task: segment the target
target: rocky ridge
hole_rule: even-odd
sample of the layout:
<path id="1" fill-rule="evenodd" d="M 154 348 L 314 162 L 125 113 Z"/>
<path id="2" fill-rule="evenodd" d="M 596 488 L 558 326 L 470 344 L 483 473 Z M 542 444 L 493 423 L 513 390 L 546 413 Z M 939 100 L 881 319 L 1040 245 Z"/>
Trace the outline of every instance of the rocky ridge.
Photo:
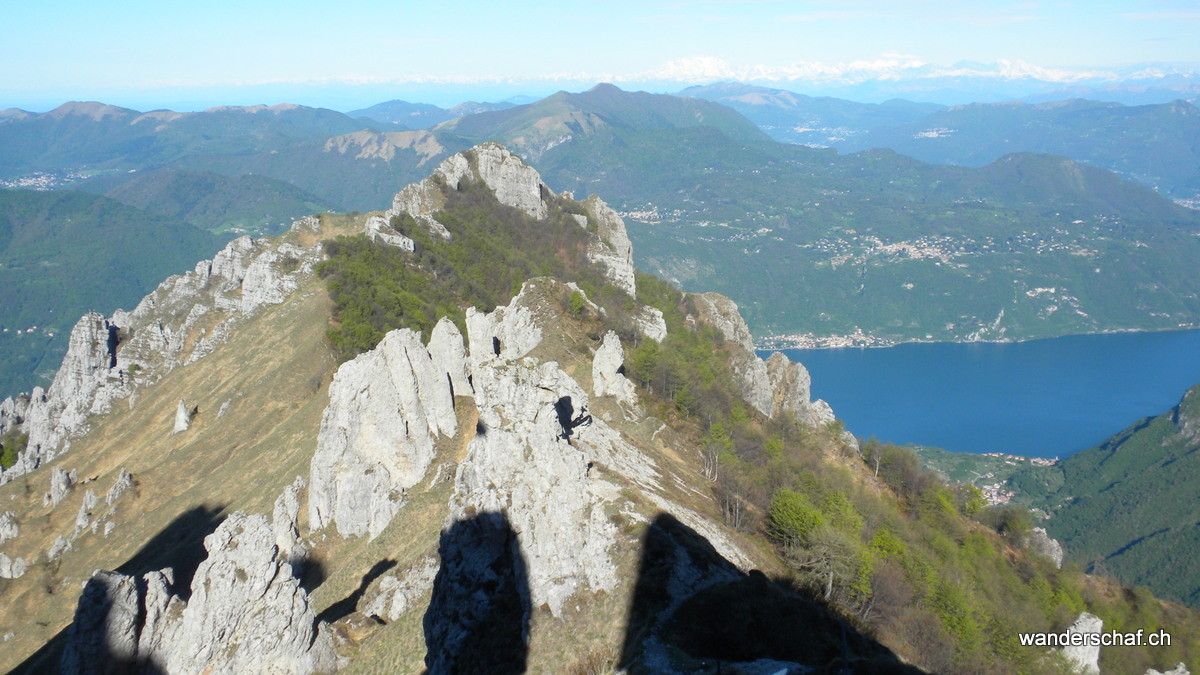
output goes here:
<path id="1" fill-rule="evenodd" d="M 532 279 L 505 307 L 467 310 L 464 332 L 447 319 L 439 322 L 426 343 L 414 330 L 393 330 L 375 348 L 341 365 L 330 385 L 309 468 L 307 505 L 301 480 L 290 485 L 275 503 L 273 520 L 236 511 L 203 541 L 208 556 L 195 573 L 187 601 L 170 568 L 135 576 L 97 572 L 80 601 L 63 664 L 113 660 L 155 665 L 171 672 L 234 672 L 269 663 L 295 673 L 335 668 L 331 638 L 298 578 L 311 553 L 349 539 L 375 540 L 405 518 L 417 485 L 446 485 L 440 548 L 403 561 L 402 570 L 368 584 L 353 613 L 392 622 L 423 608 L 462 609 L 483 590 L 479 575 L 520 576 L 513 593 L 526 605 L 525 618 L 541 608 L 557 620 L 565 620 L 589 598 L 619 596 L 629 582 L 629 526 L 649 521 L 646 512 L 665 512 L 706 541 L 726 564 L 694 570 L 671 592 L 676 604 L 694 590 L 735 578 L 755 565 L 756 555 L 728 530 L 678 498 L 695 490 L 681 476 L 696 449 L 680 446 L 684 468 L 665 465 L 647 452 L 673 435 L 664 423 L 646 416 L 623 369 L 624 347 L 614 332 L 572 356 L 564 351 L 564 302 L 578 287 L 551 279 Z M 55 454 L 51 437 L 34 427 L 25 427 L 42 458 L 26 471 L 64 452 L 71 437 L 87 432 L 88 417 L 154 384 L 173 367 L 202 367 L 199 360 L 236 336 L 238 321 L 266 304 L 285 302 L 320 260 L 320 247 L 238 240 L 193 272 L 168 280 L 132 312 L 81 322 L 79 345 L 68 358 L 76 375 L 41 396 L 64 404 L 42 410 L 78 412 L 80 421 Z M 743 361 L 742 388 L 771 387 L 752 404 L 766 415 L 810 410 L 806 372 L 758 360 L 733 302 L 710 294 L 695 321 L 718 324 Z M 534 172 L 499 146 L 488 145 L 439 166 L 440 176 L 482 180 L 504 202 L 536 215 L 553 197 Z M 580 226 L 596 230 L 589 254 L 626 293 L 635 293 L 632 259 L 623 224 L 599 199 L 592 198 Z M 429 611 L 456 618 L 426 628 L 452 654 L 483 619 L 470 611 Z M 660 310 L 634 308 L 642 335 L 661 341 L 668 328 Z M 407 209 L 434 203 L 436 182 L 398 194 L 396 202 Z M 101 527 L 98 495 L 89 489 L 77 518 Z M 438 448 L 453 440 L 463 448 L 462 456 L 440 464 Z M 105 494 L 108 503 L 133 484 L 125 471 Z M 431 670 L 453 670 L 455 661 L 440 661 L 431 647 Z M 25 417 L 31 400 L 4 402 L 11 421 L 19 404 Z M 292 229 L 309 232 L 315 223 L 301 221 Z M 417 211 L 433 221 L 435 210 Z"/>
<path id="2" fill-rule="evenodd" d="M 387 220 L 402 214 L 407 214 L 436 234 L 448 239 L 453 235 L 433 215 L 444 206 L 443 185 L 456 190 L 462 181 L 480 181 L 493 192 L 500 203 L 520 210 L 538 220 L 545 219 L 549 212 L 549 201 L 559 196 L 544 184 L 538 172 L 498 143 L 489 142 L 446 158 L 428 178 L 405 187 L 395 196 L 392 206 L 383 216 Z M 609 280 L 632 296 L 636 289 L 631 243 L 620 216 L 599 198 L 593 195 L 583 202 L 589 214 L 573 216 L 583 229 L 588 229 L 593 222 L 595 226 L 587 252 L 589 260 L 603 265 Z"/>
<path id="3" fill-rule="evenodd" d="M 731 365 L 745 400 L 769 418 L 781 413 L 791 413 L 799 421 L 810 426 L 819 426 L 833 422 L 835 418 L 831 407 L 822 400 L 811 400 L 811 378 L 806 368 L 776 352 L 766 362 L 756 355 L 752 336 L 735 303 L 727 297 L 714 293 L 697 293 L 689 295 L 694 301 L 699 313 L 698 320 L 714 327 L 735 347 Z"/>
<path id="4" fill-rule="evenodd" d="M 67 353 L 49 388 L 35 387 L 30 394 L 7 398 L 0 405 L 0 434 L 16 429 L 28 435 L 27 447 L 11 468 L 0 472 L 0 485 L 24 474 L 69 450 L 71 439 L 88 431 L 90 417 L 110 411 L 117 400 L 128 399 L 133 406 L 138 388 L 156 382 L 174 368 L 198 361 L 226 340 L 236 325 L 265 306 L 282 303 L 312 272 L 321 255 L 321 246 L 302 247 L 288 242 L 276 244 L 243 236 L 232 241 L 211 260 L 199 262 L 192 271 L 168 278 L 129 312 L 118 310 L 108 319 L 96 312 L 83 316 L 71 331 Z M 312 229 L 314 218 L 305 218 L 292 226 L 296 230 Z"/>
<path id="5" fill-rule="evenodd" d="M 170 568 L 147 573 L 140 578 L 109 571 L 98 571 L 84 588 L 61 660 L 63 672 L 103 672 L 132 663 L 166 672 L 330 672 L 336 668 L 336 657 L 327 627 L 316 620 L 316 611 L 292 570 L 287 552 L 277 544 L 277 531 L 294 527 L 294 523 L 269 522 L 264 516 L 233 513 L 203 542 L 208 555 L 197 570 L 186 602 L 175 590 L 174 574 Z"/>

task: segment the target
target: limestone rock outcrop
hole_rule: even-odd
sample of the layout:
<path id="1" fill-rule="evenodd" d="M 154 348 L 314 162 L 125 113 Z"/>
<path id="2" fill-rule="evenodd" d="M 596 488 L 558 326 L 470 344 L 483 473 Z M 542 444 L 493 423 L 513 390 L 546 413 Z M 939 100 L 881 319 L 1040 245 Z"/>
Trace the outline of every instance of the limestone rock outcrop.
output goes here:
<path id="1" fill-rule="evenodd" d="M 1061 568 L 1064 558 L 1064 552 L 1060 542 L 1050 537 L 1044 528 L 1034 528 L 1023 538 L 1022 545 L 1027 549 L 1054 562 L 1056 568 Z"/>
<path id="2" fill-rule="evenodd" d="M 1097 675 L 1100 671 L 1098 663 L 1099 659 L 1100 645 L 1072 645 L 1062 648 L 1062 655 L 1075 670 L 1086 675 Z M 1067 630 L 1068 633 L 1100 633 L 1103 628 L 1103 622 L 1099 617 L 1084 611 Z"/>
<path id="3" fill-rule="evenodd" d="M 123 466 L 116 480 L 106 493 L 105 498 L 105 503 L 110 506 L 120 499 L 125 493 L 134 487 L 134 482 L 132 476 Z"/>
<path id="4" fill-rule="evenodd" d="M 171 592 L 173 576 L 169 570 L 148 573 L 142 579 L 106 571 L 97 572 L 84 588 L 61 660 L 64 672 L 103 672 L 111 665 L 134 664 L 167 672 L 279 672 L 298 673 L 331 672 L 337 664 L 330 636 L 317 621 L 314 609 L 286 561 L 280 559 L 274 529 L 264 516 L 232 513 L 204 542 L 208 556 L 199 566 L 192 581 L 190 598 L 186 602 Z"/>
<path id="5" fill-rule="evenodd" d="M 49 494 L 51 504 L 56 507 L 67 495 L 74 487 L 77 481 L 77 473 L 74 471 L 68 472 L 61 465 L 55 467 L 51 474 Z"/>
<path id="6" fill-rule="evenodd" d="M 752 336 L 735 303 L 725 296 L 715 293 L 688 294 L 696 308 L 699 322 L 715 327 L 734 347 L 731 366 L 743 396 L 758 411 L 769 417 L 788 412 L 799 421 L 810 426 L 818 426 L 834 421 L 835 417 L 831 408 L 822 400 L 811 400 L 811 377 L 802 364 L 793 362 L 779 353 L 775 353 L 765 362 L 755 354 Z"/>
<path id="7" fill-rule="evenodd" d="M 668 330 L 663 313 L 658 309 L 653 307 L 645 306 L 635 318 L 635 324 L 640 333 L 646 337 L 660 343 L 667 337 Z"/>
<path id="8" fill-rule="evenodd" d="M 336 373 L 329 390 L 330 401 L 323 415 L 312 465 L 309 492 L 309 522 L 315 530 L 335 523 L 341 536 L 379 535 L 403 502 L 405 490 L 421 480 L 433 458 L 435 437 L 456 434 L 456 418 L 448 373 L 438 369 L 417 332 L 403 329 L 389 332 L 376 348 L 343 364 Z"/>
<path id="9" fill-rule="evenodd" d="M 599 197 L 593 195 L 583 202 L 588 209 L 589 217 L 597 226 L 596 231 L 587 249 L 588 260 L 604 265 L 606 278 L 631 296 L 636 296 L 635 269 L 633 263 L 632 244 L 628 237 L 626 226 L 620 216 Z"/>
<path id="10" fill-rule="evenodd" d="M 15 513 L 8 511 L 0 515 L 0 544 L 17 537 L 20 533 L 19 523 Z"/>
<path id="11" fill-rule="evenodd" d="M 6 553 L 0 553 L 0 578 L 7 579 L 15 579 L 24 575 L 28 568 L 28 562 L 21 557 L 11 558 Z"/>
<path id="12" fill-rule="evenodd" d="M 191 414 L 185 400 L 181 398 L 177 405 L 172 434 L 176 434 L 185 431 L 189 428 L 191 419 Z"/>
<path id="13" fill-rule="evenodd" d="M 624 353 L 619 336 L 610 330 L 605 336 L 601 345 L 594 356 L 592 373 L 593 383 L 593 394 L 598 397 L 605 396 L 613 396 L 626 412 L 633 417 L 640 414 L 635 386 L 624 374 Z"/>
<path id="14" fill-rule="evenodd" d="M 73 622 L 68 630 L 67 643 L 62 655 L 61 666 L 63 672 L 106 672 L 123 664 L 137 663 L 139 629 L 138 615 L 140 606 L 136 578 L 111 571 L 98 571 L 87 583 L 79 600 Z"/>
<path id="15" fill-rule="evenodd" d="M 272 518 L 272 525 L 275 535 L 275 541 L 279 558 L 291 565 L 294 573 L 299 577 L 302 572 L 302 568 L 308 552 L 306 546 L 300 537 L 299 527 L 300 491 L 307 485 L 303 477 L 297 477 L 295 481 L 285 488 L 274 504 Z"/>
<path id="16" fill-rule="evenodd" d="M 386 218 L 378 215 L 372 215 L 365 224 L 365 232 L 369 239 L 402 249 L 411 252 L 415 250 L 415 242 L 410 238 L 394 231 Z"/>

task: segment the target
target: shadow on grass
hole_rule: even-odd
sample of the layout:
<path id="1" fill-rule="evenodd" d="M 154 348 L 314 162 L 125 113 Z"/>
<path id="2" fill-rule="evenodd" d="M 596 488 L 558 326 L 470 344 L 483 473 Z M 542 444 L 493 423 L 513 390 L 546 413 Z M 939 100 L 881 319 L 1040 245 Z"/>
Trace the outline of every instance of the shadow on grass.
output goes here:
<path id="1" fill-rule="evenodd" d="M 104 630 L 108 623 L 111 602 L 104 584 L 94 578 L 85 583 L 74 621 L 13 670 L 14 673 L 53 673 L 64 672 L 60 665 L 73 628 L 83 635 L 74 642 L 79 662 L 87 665 L 79 672 L 94 673 L 133 673 L 154 674 L 164 672 L 147 659 L 129 658 L 120 655 L 125 651 L 109 643 Z M 203 505 L 182 513 L 114 571 L 136 577 L 139 614 L 134 620 L 136 633 L 145 619 L 144 601 L 146 589 L 140 575 L 168 567 L 174 570 L 173 593 L 185 599 L 189 598 L 191 582 L 199 565 L 207 557 L 202 541 L 223 522 L 225 507 Z M 89 625 L 80 625 L 81 619 Z"/>

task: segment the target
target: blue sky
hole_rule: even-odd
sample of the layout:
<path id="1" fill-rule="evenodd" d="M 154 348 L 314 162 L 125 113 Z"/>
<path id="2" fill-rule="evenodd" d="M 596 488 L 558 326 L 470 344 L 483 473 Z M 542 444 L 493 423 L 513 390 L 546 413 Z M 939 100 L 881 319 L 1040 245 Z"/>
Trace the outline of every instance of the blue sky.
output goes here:
<path id="1" fill-rule="evenodd" d="M 588 82 L 612 80 L 628 88 L 665 81 L 699 83 L 736 76 L 800 90 L 814 83 L 850 78 L 899 77 L 920 68 L 946 68 L 960 62 L 1006 63 L 1009 74 L 1035 73 L 1068 82 L 1082 71 L 1108 73 L 1137 63 L 1200 63 L 1200 5 L 1190 1 L 997 2 L 889 0 L 853 3 L 750 0 L 743 2 L 610 1 L 605 3 L 529 2 L 496 3 L 465 0 L 444 4 L 350 0 L 336 4 L 306 0 L 179 3 L 138 0 L 58 0 L 52 3 L 6 2 L 0 14 L 8 30 L 0 50 L 0 107 L 49 107 L 68 99 L 97 99 L 129 105 L 210 100 L 237 104 L 284 101 L 329 104 L 303 98 L 383 100 L 389 92 L 420 94 L 436 103 L 449 104 L 458 92 L 540 94 Z"/>

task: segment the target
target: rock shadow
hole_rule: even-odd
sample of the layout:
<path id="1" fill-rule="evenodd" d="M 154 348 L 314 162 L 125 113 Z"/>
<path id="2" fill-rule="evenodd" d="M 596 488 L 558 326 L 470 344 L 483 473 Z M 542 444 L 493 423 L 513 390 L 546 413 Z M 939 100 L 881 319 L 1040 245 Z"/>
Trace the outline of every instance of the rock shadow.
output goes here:
<path id="1" fill-rule="evenodd" d="M 165 672 L 149 659 L 127 656 L 127 646 L 110 644 L 106 631 L 111 621 L 125 621 L 131 617 L 110 617 L 112 606 L 105 584 L 93 577 L 84 585 L 73 622 L 12 671 L 16 673 L 53 673 L 64 672 L 62 665 L 63 655 L 70 642 L 84 667 L 72 669 L 77 672 L 102 674 L 133 673 L 153 675 Z M 135 577 L 139 615 L 132 618 L 134 634 L 139 633 L 145 618 L 145 582 L 140 577 L 145 573 L 171 567 L 174 572 L 173 594 L 188 600 L 192 580 L 200 564 L 207 556 L 203 543 L 204 538 L 216 530 L 224 518 L 225 506 L 202 505 L 183 512 L 114 571 Z"/>
<path id="2" fill-rule="evenodd" d="M 516 674 L 526 672 L 531 604 L 527 567 L 515 532 L 504 513 L 486 512 L 455 523 L 441 535 L 439 546 L 440 568 L 434 580 L 431 602 L 423 619 L 426 647 L 426 667 L 431 675 L 466 673 Z"/>
<path id="3" fill-rule="evenodd" d="M 346 597 L 334 603 L 318 614 L 316 618 L 317 623 L 324 622 L 332 623 L 347 616 L 355 611 L 360 600 L 372 582 L 397 565 L 397 561 L 392 559 L 384 559 L 379 561 L 362 576 L 359 587 Z"/>
<path id="4" fill-rule="evenodd" d="M 593 417 L 587 412 L 586 406 L 581 408 L 579 415 L 575 417 L 575 410 L 571 396 L 562 396 L 554 405 L 557 418 L 562 430 L 560 438 L 569 441 L 575 428 L 592 424 Z"/>
<path id="5" fill-rule="evenodd" d="M 191 582 L 200 564 L 208 555 L 204 547 L 204 538 L 214 532 L 224 519 L 225 506 L 201 505 L 180 514 L 166 527 L 148 541 L 128 560 L 114 571 L 127 575 L 138 576 L 170 566 L 174 573 L 173 592 L 186 602 L 191 597 Z"/>
<path id="6" fill-rule="evenodd" d="M 678 664 L 686 671 L 721 672 L 730 666 L 766 659 L 779 663 L 779 672 L 792 672 L 786 665 L 797 664 L 797 672 L 842 673 L 921 673 L 919 669 L 901 662 L 890 650 L 849 623 L 817 595 L 779 579 L 771 579 L 756 569 L 746 574 L 720 555 L 707 539 L 665 512 L 654 519 L 643 538 L 642 556 L 630 606 L 627 628 L 617 667 L 632 673 L 653 673 L 658 660 L 680 652 L 689 663 Z"/>

